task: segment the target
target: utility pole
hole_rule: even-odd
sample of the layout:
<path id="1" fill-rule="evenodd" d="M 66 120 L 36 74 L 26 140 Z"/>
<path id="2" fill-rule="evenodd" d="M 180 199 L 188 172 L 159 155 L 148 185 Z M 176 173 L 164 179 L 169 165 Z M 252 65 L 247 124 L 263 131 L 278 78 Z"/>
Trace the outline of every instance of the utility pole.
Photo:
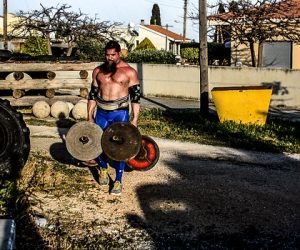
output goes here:
<path id="1" fill-rule="evenodd" d="M 3 41 L 4 49 L 8 49 L 7 34 L 7 0 L 3 0 Z"/>
<path id="2" fill-rule="evenodd" d="M 204 117 L 208 117 L 209 111 L 209 95 L 208 90 L 209 92 L 208 83 L 208 60 L 207 37 L 207 0 L 199 0 L 199 54 L 200 76 L 200 114 Z"/>
<path id="3" fill-rule="evenodd" d="M 186 38 L 186 34 L 187 18 L 187 4 L 188 0 L 184 0 L 184 10 L 183 25 L 183 42 L 184 42 Z"/>

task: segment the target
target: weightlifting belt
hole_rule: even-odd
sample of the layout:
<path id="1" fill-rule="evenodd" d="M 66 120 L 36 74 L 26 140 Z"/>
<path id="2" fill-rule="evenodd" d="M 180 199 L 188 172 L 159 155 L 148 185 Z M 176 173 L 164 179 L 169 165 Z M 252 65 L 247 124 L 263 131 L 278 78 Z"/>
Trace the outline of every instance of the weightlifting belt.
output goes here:
<path id="1" fill-rule="evenodd" d="M 130 95 L 126 96 L 116 100 L 110 101 L 103 100 L 100 96 L 97 96 L 96 101 L 98 109 L 99 108 L 104 110 L 111 111 L 120 109 L 124 109 L 129 108 L 129 102 L 130 104 L 129 96 Z"/>

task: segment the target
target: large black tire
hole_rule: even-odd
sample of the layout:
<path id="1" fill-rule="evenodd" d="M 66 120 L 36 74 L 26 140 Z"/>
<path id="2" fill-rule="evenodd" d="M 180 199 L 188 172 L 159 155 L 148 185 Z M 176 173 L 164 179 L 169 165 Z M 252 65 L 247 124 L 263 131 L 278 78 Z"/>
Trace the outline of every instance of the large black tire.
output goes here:
<path id="1" fill-rule="evenodd" d="M 15 178 L 19 176 L 20 171 L 27 161 L 30 150 L 30 132 L 23 119 L 22 114 L 18 112 L 10 105 L 9 101 L 0 99 L 0 178 Z"/>

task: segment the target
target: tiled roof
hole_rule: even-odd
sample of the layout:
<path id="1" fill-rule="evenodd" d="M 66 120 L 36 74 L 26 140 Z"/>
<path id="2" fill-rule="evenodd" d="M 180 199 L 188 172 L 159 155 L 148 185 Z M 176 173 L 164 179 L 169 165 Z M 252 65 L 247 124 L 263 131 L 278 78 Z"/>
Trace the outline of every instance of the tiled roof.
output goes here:
<path id="1" fill-rule="evenodd" d="M 173 32 L 158 25 L 141 25 L 147 28 L 162 34 L 171 38 L 175 40 L 182 40 L 180 41 L 184 40 L 184 37 L 181 35 Z M 186 42 L 187 41 L 191 40 L 189 38 L 185 38 Z"/>
<path id="2" fill-rule="evenodd" d="M 264 17 L 267 18 L 272 18 L 276 19 L 287 18 L 300 18 L 300 0 L 286 0 L 277 3 L 278 8 L 272 12 L 268 13 L 268 10 L 265 11 L 269 14 Z M 217 15 L 212 15 L 207 18 L 210 20 L 226 20 L 233 19 L 238 16 L 238 15 L 232 12 L 224 12 L 226 13 L 215 14 Z M 265 8 L 267 9 L 270 5 L 265 5 L 261 6 L 261 8 Z"/>

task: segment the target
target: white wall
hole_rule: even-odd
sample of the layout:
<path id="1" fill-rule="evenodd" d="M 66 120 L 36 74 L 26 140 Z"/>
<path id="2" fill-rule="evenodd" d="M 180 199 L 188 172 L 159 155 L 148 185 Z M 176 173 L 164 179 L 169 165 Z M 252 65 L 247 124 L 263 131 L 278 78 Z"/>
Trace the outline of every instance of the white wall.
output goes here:
<path id="1" fill-rule="evenodd" d="M 300 70 L 288 70 L 278 69 L 241 67 L 243 68 L 229 67 L 209 67 L 209 93 L 213 87 L 246 86 L 273 86 L 273 93 L 271 101 L 271 105 L 274 106 L 300 107 Z M 143 85 L 143 95 L 157 95 L 200 99 L 200 72 L 199 67 L 189 66 L 163 65 L 141 64 L 143 65 L 135 65 L 139 72 L 139 77 Z"/>

